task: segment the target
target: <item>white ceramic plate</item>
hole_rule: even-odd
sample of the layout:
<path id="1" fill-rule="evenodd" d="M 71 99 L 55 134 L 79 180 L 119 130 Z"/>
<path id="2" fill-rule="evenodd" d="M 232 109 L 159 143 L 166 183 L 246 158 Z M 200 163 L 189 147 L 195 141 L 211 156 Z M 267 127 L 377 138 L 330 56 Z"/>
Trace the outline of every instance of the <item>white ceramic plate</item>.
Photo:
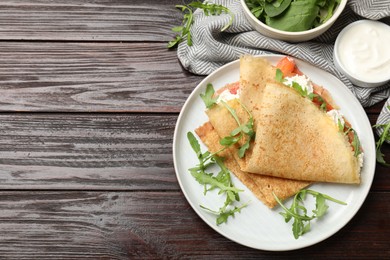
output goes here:
<path id="1" fill-rule="evenodd" d="M 328 73 L 305 62 L 295 59 L 300 70 L 311 78 L 314 82 L 323 86 L 329 90 L 337 104 L 341 107 L 341 111 L 350 122 L 359 135 L 364 152 L 364 166 L 361 173 L 362 181 L 361 185 L 349 185 L 322 183 L 313 185 L 309 188 L 324 193 L 349 204 L 345 206 L 328 201 L 329 208 L 327 213 L 322 219 L 311 222 L 311 231 L 295 240 L 292 231 L 292 222 L 285 223 L 283 217 L 279 214 L 282 210 L 279 206 L 272 210 L 268 208 L 261 202 L 232 174 L 233 181 L 236 186 L 244 190 L 240 195 L 242 203 L 250 201 L 250 204 L 234 217 L 229 219 L 227 224 L 216 225 L 216 217 L 200 208 L 199 204 L 217 210 L 222 206 L 224 198 L 212 192 L 203 196 L 203 187 L 189 174 L 188 169 L 195 166 L 198 161 L 187 139 L 187 131 L 193 131 L 208 120 L 205 112 L 205 106 L 199 95 L 204 92 L 207 84 L 211 82 L 216 90 L 228 83 L 236 82 L 239 78 L 239 60 L 232 62 L 222 67 L 204 79 L 194 90 L 185 103 L 179 116 L 174 134 L 173 149 L 174 166 L 179 184 L 186 198 L 196 213 L 212 228 L 227 238 L 238 243 L 249 247 L 263 250 L 280 251 L 298 249 L 315 244 L 333 235 L 350 221 L 362 205 L 370 189 L 375 170 L 375 141 L 369 120 L 364 110 L 359 102 L 342 82 Z M 277 55 L 265 55 L 264 57 L 274 64 L 284 56 Z M 309 194 L 307 206 L 315 205 Z M 202 151 L 206 151 L 206 147 L 199 141 L 202 145 Z M 291 204 L 290 199 L 286 203 Z"/>

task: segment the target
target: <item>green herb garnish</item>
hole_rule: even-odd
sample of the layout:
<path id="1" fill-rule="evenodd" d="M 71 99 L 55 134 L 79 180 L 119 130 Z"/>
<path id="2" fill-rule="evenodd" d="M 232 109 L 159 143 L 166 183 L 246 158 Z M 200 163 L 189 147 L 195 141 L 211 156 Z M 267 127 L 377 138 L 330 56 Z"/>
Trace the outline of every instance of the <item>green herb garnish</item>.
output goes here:
<path id="1" fill-rule="evenodd" d="M 283 81 L 283 73 L 278 67 L 276 70 L 275 80 L 281 83 L 283 83 L 284 79 Z"/>
<path id="2" fill-rule="evenodd" d="M 306 97 L 307 98 L 311 101 L 314 102 L 314 100 L 316 100 L 315 103 L 319 103 L 319 107 L 321 110 L 326 112 L 327 108 L 327 104 L 325 100 L 319 95 L 314 93 L 309 93 L 306 88 L 304 89 L 301 85 L 296 82 L 292 82 L 292 86 L 291 87 L 297 91 L 302 97 Z"/>
<path id="3" fill-rule="evenodd" d="M 187 138 L 192 148 L 196 154 L 199 162 L 195 167 L 188 169 L 191 174 L 199 184 L 204 185 L 204 196 L 209 191 L 217 189 L 219 190 L 218 195 L 226 195 L 226 199 L 223 206 L 218 211 L 212 210 L 204 206 L 200 205 L 201 208 L 209 211 L 217 215 L 216 223 L 219 225 L 227 222 L 229 216 L 234 217 L 235 212 L 240 212 L 241 209 L 247 206 L 247 203 L 238 207 L 233 205 L 240 200 L 239 193 L 243 191 L 237 188 L 233 185 L 229 171 L 223 163 L 223 159 L 215 155 L 225 149 L 224 148 L 212 154 L 208 151 L 202 153 L 199 142 L 191 132 L 187 132 Z M 218 165 L 220 169 L 217 175 L 205 171 L 212 165 Z"/>
<path id="4" fill-rule="evenodd" d="M 353 136 L 353 138 L 351 144 L 354 150 L 354 156 L 356 157 L 360 154 L 362 153 L 360 139 L 358 137 L 357 133 L 353 128 L 349 127 L 348 127 L 346 131 L 343 133 L 346 135 L 350 132 L 352 132 Z"/>
<path id="5" fill-rule="evenodd" d="M 377 162 L 385 166 L 390 167 L 390 163 L 387 163 L 385 160 L 384 155 L 381 150 L 382 146 L 385 142 L 386 141 L 390 141 L 390 120 L 387 124 L 375 125 L 372 127 L 377 128 L 383 128 L 383 132 L 380 134 L 379 139 L 376 143 L 376 158 Z M 386 108 L 390 110 L 390 106 L 389 106 Z"/>
<path id="6" fill-rule="evenodd" d="M 310 221 L 317 218 L 318 219 L 322 217 L 326 212 L 329 206 L 325 202 L 329 200 L 342 205 L 346 205 L 346 203 L 333 198 L 325 194 L 320 193 L 312 190 L 307 189 L 303 189 L 298 192 L 294 197 L 292 204 L 289 209 L 283 205 L 279 198 L 274 194 L 275 199 L 278 203 L 285 211 L 280 213 L 284 218 L 287 224 L 291 219 L 295 219 L 294 220 L 292 227 L 293 234 L 296 240 L 297 239 L 304 234 L 310 231 Z M 306 197 L 306 193 L 312 195 L 316 200 L 316 204 L 311 216 L 308 215 L 308 211 L 303 204 Z"/>
<path id="7" fill-rule="evenodd" d="M 200 96 L 202 99 L 204 103 L 208 109 L 212 107 L 212 106 L 216 104 L 218 98 L 214 97 L 215 91 L 212 84 L 208 82 L 205 93 L 201 93 Z"/>
<path id="8" fill-rule="evenodd" d="M 217 215 L 216 223 L 219 225 L 223 223 L 227 223 L 228 217 L 234 217 L 235 213 L 240 213 L 242 209 L 248 205 L 248 203 L 246 203 L 239 207 L 235 206 L 234 207 L 233 209 L 227 210 L 221 212 L 221 210 L 217 211 L 215 211 L 201 205 L 199 206 L 202 208 L 216 215 Z"/>
<path id="9" fill-rule="evenodd" d="M 246 142 L 239 148 L 238 153 L 239 158 L 243 158 L 245 156 L 245 152 L 249 149 L 250 145 L 250 142 L 254 139 L 255 135 L 253 122 L 253 117 L 249 110 L 241 103 L 240 103 L 243 108 L 245 109 L 249 116 L 249 119 L 247 123 L 243 124 L 240 121 L 237 115 L 235 110 L 229 106 L 226 102 L 222 101 L 221 102 L 234 118 L 238 125 L 237 129 L 232 130 L 229 136 L 225 137 L 220 140 L 220 144 L 226 146 L 230 146 L 237 143 L 240 140 L 246 136 L 247 138 Z"/>
<path id="10" fill-rule="evenodd" d="M 187 44 L 192 47 L 192 38 L 190 30 L 193 23 L 194 23 L 194 19 L 193 12 L 198 8 L 202 10 L 206 16 L 213 15 L 219 15 L 223 13 L 230 14 L 229 22 L 220 30 L 222 31 L 226 30 L 233 22 L 234 16 L 226 6 L 206 2 L 194 1 L 186 5 L 175 5 L 176 8 L 180 9 L 183 14 L 183 20 L 181 25 L 172 28 L 173 32 L 177 33 L 173 40 L 169 41 L 167 48 L 172 48 L 176 46 L 185 39 L 187 39 Z"/>
<path id="11" fill-rule="evenodd" d="M 273 28 L 285 31 L 303 31 L 311 29 L 321 25 L 331 18 L 339 4 L 341 0 L 245 0 L 247 5 L 252 14 L 262 22 Z"/>
<path id="12" fill-rule="evenodd" d="M 231 131 L 230 135 L 225 137 L 220 140 L 220 144 L 227 147 L 235 144 L 239 142 L 245 136 L 247 137 L 246 141 L 240 148 L 239 146 L 238 152 L 239 158 L 243 158 L 246 152 L 250 146 L 250 142 L 254 139 L 255 135 L 253 121 L 253 117 L 249 110 L 239 101 L 241 106 L 245 109 L 249 117 L 248 121 L 243 125 L 237 115 L 236 111 L 225 102 L 224 101 L 220 101 L 223 106 L 227 109 L 232 116 L 236 122 L 238 126 L 237 128 Z M 215 91 L 212 84 L 208 83 L 206 88 L 205 93 L 201 93 L 200 96 L 205 104 L 207 108 L 212 108 L 217 102 L 217 97 L 214 97 Z"/>

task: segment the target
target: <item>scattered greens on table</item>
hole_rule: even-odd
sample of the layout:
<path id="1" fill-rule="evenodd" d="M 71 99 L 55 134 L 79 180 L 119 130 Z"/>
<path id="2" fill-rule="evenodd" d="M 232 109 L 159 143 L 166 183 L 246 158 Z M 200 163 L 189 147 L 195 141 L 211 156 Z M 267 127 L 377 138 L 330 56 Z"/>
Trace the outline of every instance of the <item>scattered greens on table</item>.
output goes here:
<path id="1" fill-rule="evenodd" d="M 312 190 L 306 189 L 302 189 L 295 195 L 291 206 L 288 208 L 280 201 L 278 197 L 274 194 L 275 199 L 285 212 L 279 212 L 284 218 L 287 224 L 291 219 L 294 219 L 292 226 L 293 236 L 297 239 L 304 234 L 310 231 L 310 221 L 316 218 L 318 219 L 325 215 L 326 212 L 329 207 L 325 202 L 329 200 L 342 205 L 346 205 L 346 203 L 333 198 L 329 196 Z M 312 195 L 316 200 L 316 204 L 311 216 L 308 215 L 308 210 L 304 207 L 303 203 L 306 197 L 306 193 Z"/>
<path id="2" fill-rule="evenodd" d="M 202 10 L 206 16 L 213 15 L 219 15 L 223 13 L 230 14 L 230 18 L 228 23 L 220 30 L 223 31 L 225 30 L 232 24 L 234 16 L 229 9 L 222 5 L 205 2 L 197 1 L 193 1 L 186 5 L 176 5 L 175 7 L 181 10 L 183 14 L 183 20 L 181 25 L 172 28 L 172 31 L 176 33 L 176 37 L 169 42 L 167 47 L 172 48 L 178 45 L 182 41 L 186 39 L 189 46 L 193 45 L 192 44 L 192 39 L 190 29 L 194 22 L 194 18 L 193 13 L 197 8 Z"/>
<path id="3" fill-rule="evenodd" d="M 387 163 L 384 158 L 384 154 L 381 152 L 381 148 L 385 141 L 390 141 L 390 120 L 387 124 L 375 125 L 372 127 L 379 128 L 383 128 L 383 132 L 382 133 L 379 137 L 379 139 L 376 143 L 376 158 L 377 162 L 385 166 L 390 167 L 390 163 Z M 390 106 L 386 107 L 390 110 Z"/>
<path id="4" fill-rule="evenodd" d="M 285 31 L 295 32 L 308 30 L 319 26 L 331 18 L 335 11 L 341 0 L 245 0 L 248 7 L 254 16 L 258 18 L 262 22 L 273 28 Z"/>

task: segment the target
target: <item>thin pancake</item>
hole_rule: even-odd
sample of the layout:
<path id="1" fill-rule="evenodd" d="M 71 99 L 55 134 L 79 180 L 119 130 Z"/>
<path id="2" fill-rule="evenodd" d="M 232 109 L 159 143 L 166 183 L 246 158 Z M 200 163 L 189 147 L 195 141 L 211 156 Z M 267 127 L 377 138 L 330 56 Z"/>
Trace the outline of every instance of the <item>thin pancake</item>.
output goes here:
<path id="1" fill-rule="evenodd" d="M 240 85 L 241 91 L 240 98 L 243 102 L 244 105 L 248 107 L 247 104 L 256 104 L 260 102 L 262 97 L 262 92 L 266 83 L 275 81 L 276 67 L 272 66 L 266 59 L 260 57 L 256 57 L 248 55 L 245 55 L 240 58 Z M 258 116 L 256 110 L 251 110 L 253 116 Z"/>
<path id="2" fill-rule="evenodd" d="M 264 174 L 277 177 L 320 182 L 360 183 L 360 167 L 357 159 L 354 155 L 352 148 L 345 136 L 331 119 L 308 99 L 303 97 L 294 90 L 279 83 L 267 83 L 263 91 L 262 102 L 251 108 L 258 110 L 258 116 L 254 119 L 257 126 L 255 141 L 250 159 L 243 170 L 250 172 Z"/>
<path id="3" fill-rule="evenodd" d="M 263 90 L 266 83 L 274 80 L 276 72 L 276 68 L 269 63 L 266 59 L 249 55 L 245 55 L 240 58 L 240 87 L 241 91 L 240 98 L 241 102 L 251 110 L 253 117 L 258 117 L 256 109 L 252 109 L 254 105 L 260 102 Z M 208 116 L 211 123 L 217 132 L 219 136 L 224 137 L 229 135 L 233 129 L 237 128 L 237 123 L 226 108 L 222 104 L 218 104 L 207 110 L 206 113 Z M 239 158 L 238 154 L 238 150 L 247 139 L 243 139 L 237 144 L 229 148 L 241 169 L 246 169 L 248 161 L 251 157 L 252 149 L 252 143 L 244 158 Z M 249 118 L 247 112 L 242 107 L 240 103 L 236 100 L 231 100 L 226 103 L 235 110 L 240 122 L 247 122 Z"/>
<path id="4" fill-rule="evenodd" d="M 324 182 L 353 183 L 360 183 L 360 167 L 357 159 L 353 154 L 352 146 L 331 119 L 308 99 L 301 96 L 294 90 L 272 80 L 277 70 L 264 59 L 245 56 L 240 60 L 240 71 L 241 103 L 250 110 L 254 118 L 256 135 L 255 141 L 251 145 L 244 158 L 238 158 L 237 151 L 242 142 L 229 148 L 240 167 L 243 171 L 290 179 Z M 226 109 L 220 104 L 206 111 L 209 119 L 219 136 L 224 137 L 237 127 L 237 123 Z M 227 103 L 236 110 L 240 122 L 247 122 L 248 116 L 237 100 L 232 100 Z"/>
<path id="5" fill-rule="evenodd" d="M 224 137 L 229 136 L 232 130 L 234 130 L 238 125 L 237 123 L 226 107 L 220 103 L 219 103 L 206 111 L 210 122 L 219 136 Z M 243 169 L 247 168 L 247 162 L 249 158 L 251 158 L 252 149 L 253 145 L 250 145 L 250 148 L 246 152 L 244 158 L 239 158 L 238 153 L 239 148 L 247 141 L 246 136 L 237 143 L 228 148 L 233 155 L 240 167 Z M 247 122 L 249 119 L 248 113 L 245 111 L 237 99 L 233 99 L 225 103 L 231 108 L 234 109 L 237 116 L 240 122 Z"/>
<path id="6" fill-rule="evenodd" d="M 277 203 L 272 193 L 274 193 L 279 198 L 283 200 L 297 193 L 300 189 L 304 188 L 310 184 L 311 182 L 290 180 L 248 173 L 241 171 L 239 166 L 228 149 L 217 155 L 225 157 L 224 164 L 246 187 L 252 191 L 255 196 L 267 206 L 271 208 L 277 205 Z M 219 150 L 223 147 L 219 143 L 220 138 L 211 124 L 208 122 L 195 130 L 197 134 L 208 148 L 211 153 Z"/>

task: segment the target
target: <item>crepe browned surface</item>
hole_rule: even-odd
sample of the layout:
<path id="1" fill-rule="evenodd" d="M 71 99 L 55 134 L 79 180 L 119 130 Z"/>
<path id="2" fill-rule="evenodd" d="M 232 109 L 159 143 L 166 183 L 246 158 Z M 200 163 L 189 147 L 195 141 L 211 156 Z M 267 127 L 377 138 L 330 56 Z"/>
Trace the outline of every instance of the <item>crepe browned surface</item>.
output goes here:
<path id="1" fill-rule="evenodd" d="M 225 158 L 224 163 L 227 168 L 261 201 L 270 208 L 272 208 L 277 205 L 277 203 L 272 193 L 282 200 L 294 195 L 301 189 L 304 188 L 310 184 L 310 182 L 284 179 L 267 176 L 263 176 L 258 174 L 253 174 L 242 171 L 229 150 L 224 150 L 217 155 Z M 208 148 L 210 152 L 215 152 L 221 149 L 222 147 L 219 142 L 220 137 L 209 121 L 203 125 L 195 130 L 195 131 L 202 141 Z"/>
<path id="2" fill-rule="evenodd" d="M 220 103 L 215 105 L 211 108 L 206 111 L 210 122 L 219 136 L 224 137 L 229 136 L 232 131 L 233 130 L 238 127 L 238 124 L 227 108 L 222 104 Z M 230 150 L 238 164 L 239 164 L 240 168 L 245 169 L 247 166 L 247 160 L 251 157 L 253 144 L 249 146 L 251 147 L 246 151 L 244 158 L 240 158 L 238 155 L 238 151 L 241 146 L 246 142 L 248 137 L 244 136 L 239 142 L 233 145 L 228 148 Z M 234 110 L 240 122 L 245 123 L 249 121 L 249 116 L 247 112 L 241 105 L 237 99 L 233 99 L 226 102 L 227 106 Z"/>
<path id="3" fill-rule="evenodd" d="M 271 82 L 275 81 L 276 73 L 276 67 L 272 66 L 266 59 L 260 57 L 256 57 L 248 55 L 245 55 L 240 58 L 240 86 L 241 90 L 240 99 L 243 105 L 249 108 L 253 108 L 257 104 L 261 102 L 262 92 L 267 82 Z M 258 116 L 257 113 L 258 113 L 256 109 L 251 109 L 252 116 Z"/>
<path id="4" fill-rule="evenodd" d="M 242 106 L 243 105 L 250 111 L 254 119 L 254 129 L 256 133 L 255 141 L 251 143 L 250 148 L 246 153 L 244 158 L 238 158 L 238 150 L 242 143 L 237 144 L 229 148 L 242 171 L 283 178 L 319 182 L 354 183 L 360 183 L 360 167 L 357 159 L 353 154 L 352 146 L 331 119 L 308 99 L 301 96 L 295 90 L 274 81 L 276 68 L 263 58 L 244 56 L 240 61 L 240 86 L 241 90 L 240 101 L 232 100 L 227 102 L 236 112 L 240 122 L 245 123 L 250 118 Z M 222 105 L 218 104 L 206 112 L 212 125 L 219 136 L 224 137 L 229 135 L 231 131 L 237 127 L 237 123 L 226 108 Z"/>
<path id="5" fill-rule="evenodd" d="M 267 83 L 263 91 L 262 101 L 255 105 L 259 116 L 255 117 L 256 135 L 251 156 L 246 165 L 245 171 L 284 178 L 322 182 L 353 183 L 360 183 L 360 169 L 358 161 L 353 152 L 352 147 L 346 138 L 329 116 L 317 107 L 308 99 L 302 96 L 295 90 L 280 83 Z"/>

